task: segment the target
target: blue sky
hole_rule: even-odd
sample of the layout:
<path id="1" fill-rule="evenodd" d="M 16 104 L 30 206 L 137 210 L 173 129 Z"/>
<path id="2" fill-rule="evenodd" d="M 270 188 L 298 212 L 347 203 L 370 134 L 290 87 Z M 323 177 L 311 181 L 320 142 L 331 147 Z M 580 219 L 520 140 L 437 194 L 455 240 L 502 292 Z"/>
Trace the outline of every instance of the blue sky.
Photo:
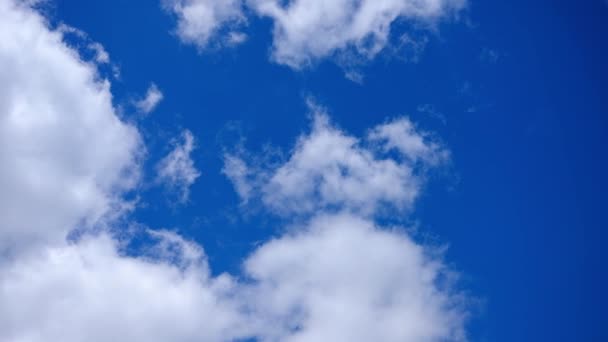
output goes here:
<path id="1" fill-rule="evenodd" d="M 470 0 L 445 18 L 436 19 L 433 30 L 402 15 L 390 22 L 389 42 L 372 58 L 334 51 L 296 68 L 278 60 L 272 19 L 244 5 L 244 19 L 231 24 L 248 37 L 237 46 L 225 46 L 218 34 L 197 47 L 177 33 L 177 15 L 157 1 L 101 1 L 50 0 L 41 7 L 52 31 L 62 23 L 86 33 L 86 37 L 64 37 L 65 44 L 109 81 L 115 116 L 142 136 L 137 168 L 141 177 L 118 194 L 121 203 L 137 198 L 134 208 L 93 224 L 117 241 L 127 242 L 116 254 L 173 265 L 166 252 L 145 252 L 150 239 L 137 229 L 171 231 L 165 242 L 179 236 L 204 248 L 212 280 L 226 272 L 238 283 L 263 283 L 264 275 L 243 269 L 245 259 L 261 272 L 268 263 L 257 251 L 294 234 L 292 226 L 320 225 L 315 218 L 341 210 L 385 229 L 396 227 L 417 246 L 446 247 L 440 262 L 459 277 L 441 299 L 465 298 L 455 311 L 441 312 L 418 324 L 445 325 L 446 329 L 410 335 L 412 341 L 457 340 L 461 327 L 470 341 L 605 341 L 606 333 L 605 214 L 608 132 L 607 62 L 608 6 L 605 1 L 524 1 L 494 2 Z M 314 141 L 314 132 L 331 133 L 334 128 L 344 136 L 359 137 L 361 143 L 347 153 L 374 154 L 374 162 L 395 161 L 399 167 L 411 168 L 414 176 L 390 187 L 420 182 L 416 199 L 410 202 L 400 197 L 392 203 L 386 192 L 362 200 L 325 198 L 316 187 L 305 199 L 282 188 L 270 187 L 281 165 L 299 173 L 296 142 Z M 364 138 L 372 128 L 393 123 L 404 117 L 416 127 L 411 136 L 423 138 L 426 149 L 417 157 L 397 149 L 387 154 L 376 149 L 374 140 Z M 235 189 L 236 178 L 226 177 L 226 155 L 235 155 L 247 163 L 252 199 L 246 202 Z M 6 235 L 5 262 L 0 264 L 6 294 L 13 288 L 6 269 L 18 270 L 21 246 L 20 235 Z M 230 337 L 282 340 L 316 326 L 303 320 L 279 337 L 264 331 Z M 152 83 L 162 92 L 162 100 L 146 114 L 134 104 L 143 98 Z M 166 178 L 159 176 L 166 160 L 182 147 L 182 159 L 173 164 L 180 170 Z M 111 63 L 93 62 L 88 42 L 99 42 L 109 54 Z M 301 341 L 330 340 L 336 331 L 320 329 L 302 337 Z M 10 320 L 6 342 L 26 336 L 18 322 Z M 122 149 L 123 132 L 105 138 L 99 126 L 100 141 Z M 30 328 L 38 338 L 61 337 L 31 321 Z M 0 150 L 6 155 L 5 174 L 11 174 L 15 145 Z M 92 219 L 86 214 L 74 214 L 74 228 L 89 233 L 82 222 Z M 332 127 L 311 128 L 318 115 L 328 115 Z M 0 316 L 24 314 L 11 308 L 26 304 L 11 301 Z M 101 143 L 92 140 L 83 153 L 95 156 Z M 449 157 L 436 164 L 428 161 L 442 151 L 449 151 Z M 8 74 L 0 72 L 2 83 L 18 82 Z M 397 48 L 396 39 L 406 34 L 409 43 Z M 46 291 L 38 286 L 29 292 L 28 299 Z M 190 132 L 194 145 L 184 144 L 184 132 Z M 309 212 L 301 208 L 311 196 L 313 204 Z M 373 335 L 369 338 L 399 339 L 392 335 Z M 330 37 L 314 35 L 305 39 L 321 41 Z M 118 292 L 122 282 L 106 281 Z M 177 260 L 188 259 L 185 246 Z M 279 209 L 293 201 L 298 203 L 295 208 Z M 275 320 L 284 319 L 283 313 L 273 312 Z M 219 335 L 199 340 L 222 340 Z M 11 232 L 10 221 L 0 221 Z M 26 211 L 44 218 L 43 212 Z M 421 305 L 434 310 L 423 298 Z M 279 193 L 277 202 L 268 193 Z M 368 184 L 358 184 L 363 193 Z M 48 326 L 60 323 L 43 320 Z M 23 240 L 37 240 L 28 234 Z"/>

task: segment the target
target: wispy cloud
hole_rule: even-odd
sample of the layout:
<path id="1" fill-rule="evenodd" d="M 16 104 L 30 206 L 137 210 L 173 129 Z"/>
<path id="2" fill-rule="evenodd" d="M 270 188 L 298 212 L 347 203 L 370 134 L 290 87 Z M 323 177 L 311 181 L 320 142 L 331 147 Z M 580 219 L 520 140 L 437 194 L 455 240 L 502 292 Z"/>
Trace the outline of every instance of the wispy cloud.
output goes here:
<path id="1" fill-rule="evenodd" d="M 145 114 L 148 114 L 155 110 L 159 103 L 163 100 L 164 96 L 156 84 L 152 83 L 149 87 L 146 93 L 145 97 L 135 102 L 135 105 L 138 110 L 139 111 Z"/>
<path id="2" fill-rule="evenodd" d="M 175 144 L 174 149 L 157 164 L 157 180 L 170 189 L 177 192 L 178 196 L 180 202 L 184 203 L 188 201 L 190 192 L 190 188 L 200 176 L 200 172 L 196 168 L 192 159 L 191 154 L 195 147 L 194 137 L 190 131 L 185 130 Z"/>

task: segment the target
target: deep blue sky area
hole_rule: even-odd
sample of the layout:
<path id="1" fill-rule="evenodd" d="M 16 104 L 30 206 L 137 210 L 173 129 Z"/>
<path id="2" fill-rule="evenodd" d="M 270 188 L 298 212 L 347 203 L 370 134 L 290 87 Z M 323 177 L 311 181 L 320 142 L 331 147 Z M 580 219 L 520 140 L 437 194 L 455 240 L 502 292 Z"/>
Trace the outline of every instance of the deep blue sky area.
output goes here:
<path id="1" fill-rule="evenodd" d="M 451 166 L 433 176 L 411 218 L 434 240 L 449 245 L 446 261 L 462 274 L 462 287 L 478 301 L 469 325 L 470 341 L 608 341 L 608 279 L 606 273 L 606 194 L 608 190 L 608 3 L 601 0 L 573 1 L 472 1 L 460 21 L 443 24 L 437 33 L 425 33 L 429 42 L 417 60 L 382 54 L 360 69 L 365 78 L 361 85 L 344 78 L 344 71 L 329 59 L 301 72 L 270 62 L 271 33 L 269 20 L 252 17 L 247 30 L 249 40 L 236 48 L 198 53 L 195 47 L 181 43 L 172 33 L 176 21 L 155 1 L 95 1 L 57 0 L 46 9 L 53 19 L 80 28 L 105 47 L 121 70 L 121 79 L 111 82 L 116 105 L 123 107 L 125 119 L 136 121 L 147 141 L 149 168 L 172 148 L 165 143 L 186 127 L 197 137 L 198 148 L 192 157 L 203 175 L 191 189 L 191 199 L 187 206 L 173 206 L 158 189 L 147 189 L 146 205 L 134 214 L 140 222 L 151 226 L 173 228 L 203 244 L 214 272 L 238 272 L 242 258 L 252 252 L 258 241 L 276 233 L 281 223 L 264 215 L 244 213 L 229 181 L 221 174 L 223 150 L 234 148 L 235 137 L 242 138 L 247 149 L 258 152 L 267 144 L 288 150 L 309 124 L 305 99 L 310 96 L 328 109 L 335 124 L 355 135 L 398 115 L 407 115 L 425 130 L 436 132 L 452 153 Z M 146 90 L 151 81 L 158 85 L 165 97 L 155 112 L 143 119 L 133 114 L 129 103 Z"/>

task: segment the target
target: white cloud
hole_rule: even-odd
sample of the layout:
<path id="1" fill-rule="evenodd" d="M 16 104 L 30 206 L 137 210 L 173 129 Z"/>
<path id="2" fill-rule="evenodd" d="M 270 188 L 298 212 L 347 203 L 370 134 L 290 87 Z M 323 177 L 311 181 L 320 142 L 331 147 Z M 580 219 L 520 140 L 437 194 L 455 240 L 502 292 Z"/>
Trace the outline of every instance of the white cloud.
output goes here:
<path id="1" fill-rule="evenodd" d="M 450 273 L 428 249 L 418 245 L 397 228 L 378 227 L 368 215 L 379 202 L 410 205 L 419 190 L 420 165 L 429 164 L 442 149 L 402 119 L 375 128 L 366 143 L 330 125 L 326 115 L 318 113 L 311 134 L 302 137 L 286 163 L 270 169 L 235 166 L 233 175 L 247 175 L 255 186 L 242 188 L 242 194 L 254 195 L 272 185 L 285 202 L 323 200 L 325 204 L 306 209 L 306 222 L 282 237 L 264 244 L 243 262 L 246 278 L 242 280 L 223 274 L 212 276 L 203 248 L 171 231 L 149 231 L 151 242 L 140 238 L 137 250 L 128 250 L 128 235 L 106 218 L 120 215 L 124 192 L 137 186 L 140 155 L 143 149 L 137 129 L 122 122 L 116 115 L 108 82 L 99 79 L 95 64 L 83 62 L 76 51 L 62 41 L 62 32 L 49 30 L 41 16 L 21 2 L 0 0 L 0 119 L 0 236 L 0 309 L 0 341 L 93 341 L 200 341 L 221 342 L 253 337 L 261 341 L 441 341 L 462 338 L 465 315 L 459 295 L 443 279 Z M 199 175 L 190 157 L 195 144 L 191 132 L 185 131 L 174 149 L 159 165 L 159 178 L 186 192 Z M 65 239 L 68 233 L 83 226 L 100 228 L 71 240 Z M 293 181 L 304 179 L 304 194 L 293 189 Z M 271 198 L 263 201 L 274 211 L 277 205 Z M 400 151 L 400 157 L 390 157 L 387 148 Z M 353 193 L 351 186 L 359 186 L 365 195 Z M 386 178 L 393 181 L 391 190 L 385 184 Z M 334 213 L 334 206 L 348 213 Z M 119 231 L 120 240 L 109 231 Z M 328 155 L 328 163 L 319 155 Z"/>
<path id="2" fill-rule="evenodd" d="M 246 271 L 256 282 L 251 293 L 254 305 L 258 310 L 258 318 L 262 321 L 259 335 L 270 341 L 395 341 L 456 341 L 464 339 L 463 324 L 466 318 L 462 298 L 451 290 L 449 282 L 441 282 L 449 273 L 438 259 L 431 257 L 427 251 L 402 233 L 379 230 L 371 222 L 348 215 L 318 216 L 301 232 L 274 240 L 264 245 L 246 261 Z"/>
<path id="3" fill-rule="evenodd" d="M 185 202 L 189 199 L 190 187 L 197 179 L 201 174 L 196 168 L 191 158 L 191 154 L 195 147 L 194 137 L 190 131 L 186 130 L 181 135 L 181 142 L 177 142 L 173 150 L 159 162 L 157 166 L 158 180 L 173 190 L 178 191 L 180 202 Z"/>
<path id="4" fill-rule="evenodd" d="M 417 131 L 406 117 L 373 128 L 366 140 L 356 138 L 331 125 L 328 117 L 319 106 L 311 105 L 314 118 L 310 134 L 300 137 L 289 159 L 282 166 L 265 168 L 247 164 L 246 158 L 238 155 L 226 155 L 224 171 L 245 203 L 257 192 L 265 205 L 283 215 L 308 214 L 327 209 L 346 209 L 361 214 L 370 215 L 387 206 L 402 210 L 410 208 L 417 197 L 423 182 L 425 167 L 437 165 L 448 158 L 448 152 L 425 132 Z M 402 158 L 391 158 L 388 153 L 395 148 Z"/>
<path id="5" fill-rule="evenodd" d="M 2 0 L 0 4 L 0 113 L 0 225 L 0 251 L 17 250 L 28 244 L 63 240 L 68 232 L 77 226 L 84 227 L 93 225 L 122 201 L 115 193 L 134 186 L 137 181 L 137 160 L 141 150 L 139 134 L 135 128 L 119 121 L 113 106 L 109 83 L 99 78 L 95 65 L 83 62 L 76 52 L 62 42 L 62 32 L 49 30 L 44 19 L 23 4 Z"/>
<path id="6" fill-rule="evenodd" d="M 156 84 L 152 83 L 149 87 L 144 98 L 135 102 L 136 108 L 141 112 L 145 114 L 149 114 L 150 112 L 154 111 L 157 106 L 163 99 L 163 94 L 157 86 Z"/>
<path id="7" fill-rule="evenodd" d="M 22 2 L 0 0 L 0 144 L 0 256 L 0 341 L 67 341 L 226 341 L 241 336 L 245 322 L 232 299 L 234 282 L 229 276 L 211 277 L 202 248 L 166 231 L 150 232 L 156 241 L 142 256 L 129 257 L 119 243 L 106 232 L 69 242 L 65 236 L 74 229 L 111 223 L 103 218 L 120 214 L 116 208 L 123 205 L 122 193 L 136 186 L 139 154 L 142 148 L 137 130 L 119 120 L 113 107 L 108 82 L 99 79 L 95 66 L 82 61 L 77 52 L 62 41 L 62 32 L 50 30 L 41 16 Z M 188 138 L 186 149 L 192 149 L 192 139 Z"/>
<path id="8" fill-rule="evenodd" d="M 399 19 L 415 25 L 433 26 L 441 19 L 452 15 L 465 6 L 465 0 L 339 0 L 335 1 L 315 0 L 296 0 L 288 2 L 277 0 L 248 0 L 248 3 L 257 14 L 273 19 L 274 26 L 273 60 L 297 69 L 311 64 L 322 58 L 330 57 L 337 53 L 352 52 L 365 59 L 370 59 L 387 46 L 392 26 Z"/>
<path id="9" fill-rule="evenodd" d="M 163 341 L 230 341 L 245 334 L 244 326 L 247 322 L 238 309 L 233 295 L 235 284 L 232 278 L 226 275 L 211 278 L 203 252 L 193 253 L 192 246 L 174 237 L 160 236 L 162 248 L 171 245 L 169 250 L 176 254 L 171 263 L 164 260 L 167 254 L 153 255 L 154 259 L 143 257 L 128 257 L 121 254 L 115 241 L 106 235 L 102 235 L 71 244 L 46 248 L 33 255 L 21 259 L 0 271 L 0 341 L 26 341 L 30 342 L 59 341 L 70 342 L 89 341 L 94 342 Z"/>
<path id="10" fill-rule="evenodd" d="M 393 149 L 398 151 L 413 164 L 425 163 L 431 166 L 435 166 L 449 159 L 449 152 L 441 147 L 442 146 L 432 139 L 428 133 L 417 130 L 411 121 L 406 118 L 400 118 L 391 122 L 375 127 L 368 136 L 368 140 L 381 142 L 387 151 Z"/>
<path id="11" fill-rule="evenodd" d="M 414 27 L 433 30 L 441 20 L 456 16 L 466 5 L 466 0 L 335 0 L 331 1 L 317 0 L 164 0 L 166 7 L 177 16 L 177 34 L 183 42 L 193 44 L 203 50 L 213 43 L 217 45 L 235 45 L 245 40 L 246 36 L 240 29 L 247 22 L 245 14 L 247 10 L 260 16 L 270 18 L 273 24 L 273 35 L 272 58 L 275 62 L 299 69 L 311 65 L 324 58 L 339 57 L 340 63 L 345 64 L 370 60 L 391 43 L 391 30 L 396 22 L 403 21 Z M 415 42 L 407 35 L 402 35 L 396 46 L 410 45 L 415 49 L 412 59 L 416 59 L 426 41 Z M 357 75 L 354 71 L 348 71 L 347 76 Z"/>
<path id="12" fill-rule="evenodd" d="M 95 54 L 95 60 L 97 63 L 104 64 L 110 63 L 110 58 L 109 54 L 105 49 L 102 44 L 101 44 L 97 42 L 93 42 L 88 45 L 89 49 L 93 50 Z"/>
<path id="13" fill-rule="evenodd" d="M 61 22 L 56 29 L 63 37 L 65 42 L 67 38 L 75 38 L 76 45 L 84 48 L 83 51 L 92 52 L 93 56 L 88 59 L 100 65 L 106 65 L 110 67 L 113 77 L 117 79 L 120 77 L 120 68 L 111 61 L 110 55 L 103 45 L 100 43 L 91 39 L 87 33 L 79 29 Z M 33 0 L 31 4 L 36 4 L 40 2 L 39 0 Z"/>
<path id="14" fill-rule="evenodd" d="M 243 159 L 236 155 L 226 154 L 224 157 L 224 166 L 222 171 L 226 177 L 227 177 L 231 180 L 236 191 L 243 203 L 247 203 L 252 195 L 253 190 L 256 180 L 253 172 Z"/>
<path id="15" fill-rule="evenodd" d="M 263 341 L 307 342 L 312 341 L 466 341 L 464 327 L 467 319 L 466 300 L 454 287 L 455 274 L 444 265 L 439 254 L 431 248 L 416 244 L 401 227 L 383 227 L 374 223 L 372 215 L 384 206 L 403 208 L 411 206 L 418 195 L 427 169 L 446 160 L 448 154 L 429 134 L 419 130 L 405 117 L 374 127 L 365 139 L 358 139 L 332 126 L 322 108 L 311 104 L 314 118 L 311 132 L 301 136 L 285 162 L 279 165 L 248 164 L 236 155 L 226 155 L 224 173 L 234 182 L 236 190 L 245 201 L 259 195 L 264 205 L 287 218 L 303 217 L 305 223 L 290 227 L 285 235 L 262 245 L 245 262 L 245 270 L 252 282 L 240 290 L 255 319 L 251 323 L 256 336 Z"/>
<path id="16" fill-rule="evenodd" d="M 230 32 L 227 37 L 226 42 L 227 46 L 235 46 L 244 43 L 247 39 L 248 38 L 246 34 L 241 32 Z"/>
<path id="17" fill-rule="evenodd" d="M 246 21 L 242 7 L 242 0 L 163 0 L 164 6 L 177 17 L 177 27 L 176 32 L 178 36 L 183 42 L 196 45 L 199 49 L 204 49 L 215 43 L 218 45 L 236 45 L 241 43 L 246 40 L 246 35 L 239 31 L 239 27 L 243 25 Z"/>
<path id="18" fill-rule="evenodd" d="M 464 339 L 463 326 L 467 316 L 461 296 L 444 280 L 450 274 L 440 261 L 401 232 L 380 230 L 369 221 L 348 215 L 319 216 L 296 233 L 266 243 L 245 261 L 245 271 L 250 280 L 240 281 L 226 274 L 211 276 L 204 252 L 197 245 L 169 232 L 152 232 L 159 241 L 150 252 L 139 257 L 125 256 L 117 242 L 106 234 L 87 238 L 76 243 L 44 248 L 0 269 L 0 340 L 39 342 L 58 339 L 65 342 L 90 341 L 227 341 L 254 337 L 262 341 L 399 341 L 426 342 Z"/>

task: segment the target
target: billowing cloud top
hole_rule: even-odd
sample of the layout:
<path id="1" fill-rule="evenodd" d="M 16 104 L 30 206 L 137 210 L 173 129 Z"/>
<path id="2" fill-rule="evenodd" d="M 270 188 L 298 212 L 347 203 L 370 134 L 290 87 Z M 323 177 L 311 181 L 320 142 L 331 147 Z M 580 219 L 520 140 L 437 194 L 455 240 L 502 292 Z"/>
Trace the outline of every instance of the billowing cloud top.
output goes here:
<path id="1" fill-rule="evenodd" d="M 453 293 L 449 283 L 441 283 L 440 279 L 448 274 L 441 262 L 429 256 L 427 251 L 404 234 L 382 230 L 367 220 L 350 215 L 318 216 L 299 232 L 267 243 L 246 261 L 246 270 L 257 282 L 249 292 L 263 322 L 259 335 L 266 341 L 415 341 L 464 341 L 463 323 L 465 319 L 462 299 Z"/>
<path id="2" fill-rule="evenodd" d="M 72 226 L 93 224 L 101 217 L 120 204 L 114 193 L 133 187 L 137 181 L 137 162 L 141 139 L 135 128 L 119 120 L 114 109 L 108 82 L 100 80 L 94 65 L 79 60 L 75 52 L 63 43 L 61 32 L 49 31 L 44 19 L 23 5 L 19 5 L 12 1 L 2 0 L 0 4 L 0 137 L 0 225 L 0 250 L 19 248 L 25 244 L 63 240 Z"/>

